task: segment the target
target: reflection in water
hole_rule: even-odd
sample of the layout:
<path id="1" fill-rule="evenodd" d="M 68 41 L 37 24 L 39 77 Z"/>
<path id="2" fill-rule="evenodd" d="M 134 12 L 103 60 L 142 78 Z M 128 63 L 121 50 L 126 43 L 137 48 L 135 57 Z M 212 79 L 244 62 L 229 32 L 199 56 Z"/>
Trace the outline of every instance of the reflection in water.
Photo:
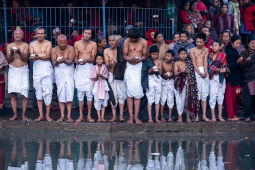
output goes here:
<path id="1" fill-rule="evenodd" d="M 44 141 L 40 140 L 36 141 L 26 141 L 18 139 L 0 139 L 0 169 L 15 170 L 26 170 L 30 169 L 43 170 L 114 170 L 183 170 L 188 169 L 209 170 L 219 170 L 254 169 L 254 153 L 255 155 L 254 141 L 244 140 L 246 141 L 188 141 L 157 141 L 153 140 L 145 141 L 136 140 L 107 142 L 103 141 Z"/>

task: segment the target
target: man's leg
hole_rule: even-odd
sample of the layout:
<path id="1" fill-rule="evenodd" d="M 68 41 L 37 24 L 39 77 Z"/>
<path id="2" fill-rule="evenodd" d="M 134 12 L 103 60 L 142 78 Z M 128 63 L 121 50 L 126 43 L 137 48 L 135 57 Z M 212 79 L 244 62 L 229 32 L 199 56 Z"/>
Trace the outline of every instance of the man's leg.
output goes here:
<path id="1" fill-rule="evenodd" d="M 151 111 L 152 113 L 152 106 L 149 104 L 147 104 L 148 116 L 149 118 L 148 123 L 155 123 L 153 121 Z"/>
<path id="2" fill-rule="evenodd" d="M 160 106 L 159 104 L 155 104 L 156 117 L 156 121 L 157 123 L 161 123 L 161 122 L 158 118 Z M 160 118 L 163 119 L 163 118 L 164 117 Z"/>
<path id="3" fill-rule="evenodd" d="M 22 109 L 23 107 L 22 116 L 22 120 L 23 120 L 27 121 L 28 119 L 25 114 L 26 113 L 27 105 L 27 98 L 24 96 L 22 96 Z"/>
<path id="4" fill-rule="evenodd" d="M 17 94 L 15 93 L 11 93 L 11 104 L 14 115 L 9 119 L 11 120 L 16 120 L 17 118 Z"/>
<path id="5" fill-rule="evenodd" d="M 50 114 L 51 104 L 47 104 L 49 105 L 46 105 L 46 117 L 50 117 Z"/>
<path id="6" fill-rule="evenodd" d="M 143 123 L 139 120 L 138 115 L 139 117 L 140 107 L 140 99 L 134 99 L 135 111 L 135 119 L 134 119 L 136 123 L 136 124 L 140 124 Z"/>
<path id="7" fill-rule="evenodd" d="M 72 102 L 67 102 L 66 106 L 67 104 L 67 115 L 68 121 L 69 119 L 72 123 L 73 119 L 72 120 L 71 116 Z"/>
<path id="8" fill-rule="evenodd" d="M 111 104 L 112 113 L 113 115 L 111 120 L 108 121 L 112 122 L 116 121 L 116 107 Z"/>
<path id="9" fill-rule="evenodd" d="M 133 100 L 135 100 L 131 97 L 128 97 L 127 102 L 128 106 L 129 118 L 128 123 L 133 123 L 133 119 L 134 121 L 133 116 Z"/>
<path id="10" fill-rule="evenodd" d="M 218 117 L 220 121 L 224 122 L 225 121 L 222 116 L 223 104 L 218 104 L 218 115 L 219 113 Z"/>
<path id="11" fill-rule="evenodd" d="M 34 120 L 37 122 L 43 120 L 43 100 L 37 100 L 38 109 L 39 113 L 39 117 L 36 119 Z"/>
<path id="12" fill-rule="evenodd" d="M 78 119 L 77 118 L 77 122 L 79 122 L 83 121 L 83 112 L 84 98 L 85 92 L 79 91 L 77 88 L 77 97 L 79 101 L 78 104 L 79 102 L 79 111 L 80 115 Z"/>
<path id="13" fill-rule="evenodd" d="M 118 119 L 122 122 L 126 120 L 124 118 L 123 116 L 124 108 L 125 101 L 123 104 L 119 104 L 120 114 L 120 118 Z"/>
<path id="14" fill-rule="evenodd" d="M 94 118 L 93 120 L 91 116 L 92 105 L 92 101 L 87 100 L 89 101 L 87 101 L 88 111 L 88 118 L 87 118 L 90 122 L 94 122 Z"/>
<path id="15" fill-rule="evenodd" d="M 59 119 L 58 118 L 57 122 L 62 122 L 65 118 L 64 111 L 65 113 L 65 103 L 61 102 L 59 102 L 59 106 L 61 115 Z"/>
<path id="16" fill-rule="evenodd" d="M 201 101 L 202 109 L 203 115 L 202 119 L 206 122 L 207 122 L 211 121 L 206 117 L 206 110 L 207 102 L 205 101 Z"/>

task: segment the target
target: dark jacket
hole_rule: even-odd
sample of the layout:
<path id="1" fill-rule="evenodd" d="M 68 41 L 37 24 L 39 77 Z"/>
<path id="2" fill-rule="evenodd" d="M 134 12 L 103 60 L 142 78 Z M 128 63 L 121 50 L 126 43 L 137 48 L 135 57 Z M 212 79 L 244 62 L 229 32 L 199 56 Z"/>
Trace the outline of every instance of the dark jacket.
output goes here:
<path id="1" fill-rule="evenodd" d="M 145 90 L 149 88 L 148 73 L 149 69 L 153 67 L 154 66 L 155 66 L 153 59 L 150 57 L 149 57 L 143 62 L 142 66 L 142 70 L 141 77 L 142 75 L 141 80 L 141 84 L 144 90 Z"/>
<path id="2" fill-rule="evenodd" d="M 124 75 L 126 68 L 126 62 L 123 58 L 123 52 L 121 48 L 119 47 L 117 47 L 117 62 L 114 68 L 113 75 L 114 75 L 114 79 L 117 80 L 124 80 Z"/>
<path id="3" fill-rule="evenodd" d="M 255 53 L 254 51 L 246 50 L 245 51 L 241 53 L 241 57 L 242 56 L 244 57 L 244 61 L 242 65 L 243 67 L 243 73 L 244 83 L 247 83 L 253 80 L 255 80 Z M 246 59 L 249 57 L 251 57 L 251 61 L 250 62 L 246 62 Z"/>
<path id="4" fill-rule="evenodd" d="M 240 56 L 237 50 L 233 48 L 231 44 L 229 43 L 226 47 L 226 58 L 228 65 L 229 68 L 231 72 L 227 78 L 227 82 L 229 82 L 231 86 L 234 86 L 241 85 L 243 80 L 242 71 L 242 69 L 241 64 L 238 64 L 237 61 L 238 60 Z"/>

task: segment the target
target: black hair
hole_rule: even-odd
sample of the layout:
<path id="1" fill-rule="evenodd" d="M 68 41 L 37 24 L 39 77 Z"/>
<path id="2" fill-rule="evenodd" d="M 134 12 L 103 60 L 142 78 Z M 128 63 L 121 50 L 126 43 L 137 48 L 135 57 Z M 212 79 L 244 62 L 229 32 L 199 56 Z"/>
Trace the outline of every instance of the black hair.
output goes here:
<path id="1" fill-rule="evenodd" d="M 179 54 L 183 51 L 185 51 L 187 54 L 187 50 L 185 48 L 181 48 L 178 50 L 178 54 Z"/>
<path id="2" fill-rule="evenodd" d="M 173 35 L 173 37 L 178 34 L 179 36 L 180 34 L 180 32 L 175 32 Z"/>
<path id="3" fill-rule="evenodd" d="M 86 30 L 90 30 L 92 33 L 92 28 L 90 27 L 84 27 L 83 32 Z"/>
<path id="4" fill-rule="evenodd" d="M 190 4 L 190 6 L 189 10 L 192 11 L 192 5 L 198 2 L 194 0 L 194 2 L 193 0 Z"/>
<path id="5" fill-rule="evenodd" d="M 225 30 L 221 32 L 222 36 L 224 33 L 228 33 L 229 37 L 231 36 L 229 31 Z"/>
<path id="6" fill-rule="evenodd" d="M 103 39 L 107 39 L 103 36 L 98 36 L 97 39 L 97 43 L 101 43 Z"/>
<path id="7" fill-rule="evenodd" d="M 184 30 L 180 32 L 180 36 L 182 34 L 186 34 L 187 38 L 189 35 L 190 34 L 186 31 Z"/>
<path id="8" fill-rule="evenodd" d="M 222 42 L 217 40 L 214 40 L 212 44 L 214 43 L 218 43 L 220 47 L 221 45 L 222 47 Z"/>
<path id="9" fill-rule="evenodd" d="M 157 52 L 158 53 L 159 52 L 159 48 L 155 45 L 151 45 L 153 46 L 150 46 L 149 51 L 150 55 L 152 53 L 156 53 Z"/>
<path id="10" fill-rule="evenodd" d="M 248 45 L 251 41 L 255 40 L 255 36 L 252 36 L 248 37 L 248 43 L 247 43 Z"/>
<path id="11" fill-rule="evenodd" d="M 174 55 L 174 51 L 169 49 L 169 51 L 168 49 L 166 53 L 170 53 L 173 57 Z"/>
<path id="12" fill-rule="evenodd" d="M 241 40 L 241 37 L 239 35 L 235 35 L 231 37 L 231 43 L 233 43 L 238 40 Z"/>
<path id="13" fill-rule="evenodd" d="M 163 37 L 163 33 L 162 33 L 158 31 L 156 33 L 155 31 L 154 38 L 155 40 L 160 33 Z"/>
<path id="14" fill-rule="evenodd" d="M 201 29 L 206 28 L 210 31 L 210 28 L 206 26 L 204 26 L 200 29 L 203 30 Z"/>
<path id="15" fill-rule="evenodd" d="M 227 3 L 223 3 L 221 6 L 222 9 L 223 6 L 227 6 L 228 9 L 228 4 Z"/>
<path id="16" fill-rule="evenodd" d="M 198 38 L 203 40 L 204 42 L 206 39 L 206 34 L 201 32 L 197 33 L 197 34 L 195 38 L 195 40 L 198 39 Z M 207 26 L 207 28 L 208 28 L 208 27 Z"/>
<path id="17" fill-rule="evenodd" d="M 98 57 L 102 57 L 104 61 L 104 56 L 102 54 L 98 53 L 97 54 L 95 58 L 95 63 L 96 61 L 96 60 Z"/>
<path id="18" fill-rule="evenodd" d="M 127 37 L 132 39 L 136 39 L 140 38 L 140 32 L 138 28 L 130 28 L 128 32 Z"/>

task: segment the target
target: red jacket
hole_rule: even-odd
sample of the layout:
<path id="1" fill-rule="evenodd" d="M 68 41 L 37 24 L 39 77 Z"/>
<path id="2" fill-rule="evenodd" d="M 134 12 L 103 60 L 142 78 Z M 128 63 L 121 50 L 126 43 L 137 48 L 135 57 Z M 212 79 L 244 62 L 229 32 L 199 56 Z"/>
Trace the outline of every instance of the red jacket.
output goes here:
<path id="1" fill-rule="evenodd" d="M 150 29 L 146 32 L 146 36 L 148 47 L 149 47 L 153 44 L 154 40 L 153 38 L 155 37 L 151 37 L 150 34 L 151 32 L 155 32 L 158 30 L 154 29 Z"/>
<path id="2" fill-rule="evenodd" d="M 180 23 L 183 24 L 189 24 L 193 22 L 189 19 L 189 15 L 188 12 L 184 10 L 180 10 L 179 15 Z"/>
<path id="3" fill-rule="evenodd" d="M 209 39 L 209 41 L 204 44 L 204 47 L 208 48 L 210 54 L 212 52 L 212 48 L 213 40 L 210 36 Z"/>
<path id="4" fill-rule="evenodd" d="M 255 19 L 255 5 L 253 5 L 245 9 L 245 22 L 246 30 L 249 31 L 253 31 L 254 33 L 255 29 L 254 27 Z"/>

